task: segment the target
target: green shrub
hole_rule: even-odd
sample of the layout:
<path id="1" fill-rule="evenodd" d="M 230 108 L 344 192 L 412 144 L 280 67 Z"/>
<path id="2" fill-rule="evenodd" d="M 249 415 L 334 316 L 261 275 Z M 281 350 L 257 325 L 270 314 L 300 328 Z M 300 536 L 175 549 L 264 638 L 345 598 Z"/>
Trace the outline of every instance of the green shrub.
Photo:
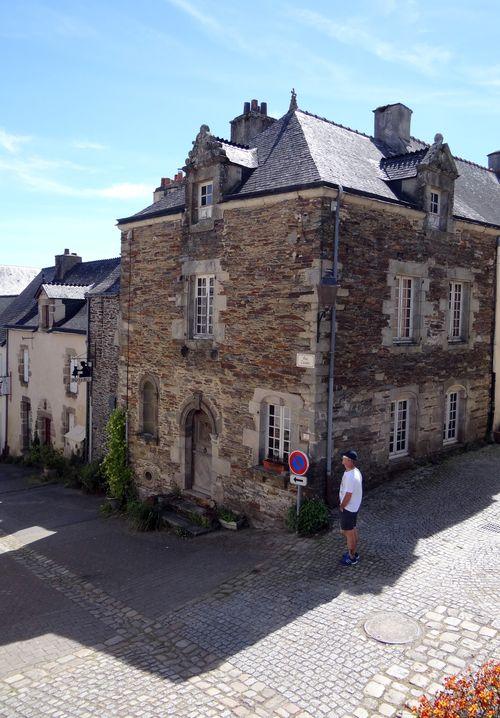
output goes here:
<path id="1" fill-rule="evenodd" d="M 237 521 L 238 515 L 230 509 L 223 507 L 219 507 L 217 511 L 218 517 L 224 521 L 228 522 L 232 522 Z"/>
<path id="2" fill-rule="evenodd" d="M 126 417 L 122 408 L 117 408 L 111 414 L 106 427 L 106 439 L 107 453 L 101 465 L 109 496 L 118 499 L 123 506 L 127 501 L 135 498 L 131 469 L 127 466 Z"/>
<path id="3" fill-rule="evenodd" d="M 102 467 L 99 461 L 95 460 L 81 467 L 79 471 L 79 482 L 82 488 L 87 493 L 92 494 L 104 492 L 106 488 L 106 479 L 103 473 Z"/>
<path id="4" fill-rule="evenodd" d="M 102 504 L 99 509 L 100 513 L 103 517 L 108 517 L 115 513 L 115 509 L 113 507 L 110 503 L 106 502 L 107 503 Z"/>
<path id="5" fill-rule="evenodd" d="M 132 526 L 138 531 L 152 531 L 161 529 L 162 521 L 158 508 L 149 504 L 139 501 L 133 500 L 127 502 L 126 510 L 127 516 Z"/>
<path id="6" fill-rule="evenodd" d="M 296 506 L 291 506 L 287 512 L 286 521 L 287 528 L 291 531 L 296 531 L 299 535 L 304 536 L 312 535 L 328 527 L 329 521 L 329 513 L 328 508 L 324 502 L 320 499 L 314 497 L 310 499 L 305 499 L 302 503 L 298 517 L 296 513 Z"/>

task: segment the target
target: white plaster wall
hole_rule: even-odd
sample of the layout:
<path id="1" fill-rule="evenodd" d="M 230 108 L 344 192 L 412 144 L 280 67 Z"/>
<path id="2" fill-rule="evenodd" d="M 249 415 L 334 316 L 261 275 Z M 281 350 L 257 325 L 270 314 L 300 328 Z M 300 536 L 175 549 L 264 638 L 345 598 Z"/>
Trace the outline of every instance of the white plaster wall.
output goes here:
<path id="1" fill-rule="evenodd" d="M 6 414 L 8 397 L 4 396 L 0 396 L 0 454 L 2 453 L 5 447 L 6 431 Z M 0 376 L 6 375 L 6 361 L 7 357 L 6 346 L 2 346 L 0 349 Z"/>
<path id="2" fill-rule="evenodd" d="M 45 400 L 49 403 L 52 415 L 53 427 L 53 445 L 57 448 L 63 449 L 62 430 L 63 407 L 75 409 L 75 425 L 85 426 L 86 412 L 86 384 L 82 383 L 78 385 L 78 393 L 68 396 L 63 379 L 64 370 L 68 363 L 67 349 L 75 349 L 76 355 L 83 358 L 86 354 L 86 336 L 81 334 L 19 330 L 10 329 L 8 345 L 9 359 L 9 369 L 12 375 L 12 398 L 9 408 L 8 441 L 11 454 L 18 455 L 21 451 L 20 441 L 21 433 L 21 400 L 23 396 L 28 397 L 31 402 L 33 430 L 36 420 L 38 407 Z M 22 385 L 19 380 L 18 359 L 21 345 L 28 347 L 30 358 L 30 375 L 28 385 Z"/>

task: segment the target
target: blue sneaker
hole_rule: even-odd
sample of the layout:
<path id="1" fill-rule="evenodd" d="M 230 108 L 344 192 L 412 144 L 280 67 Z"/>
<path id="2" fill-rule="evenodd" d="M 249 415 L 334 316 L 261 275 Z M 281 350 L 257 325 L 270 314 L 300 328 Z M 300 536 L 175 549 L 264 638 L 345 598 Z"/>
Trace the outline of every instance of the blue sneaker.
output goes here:
<path id="1" fill-rule="evenodd" d="M 349 566 L 356 565 L 359 561 L 359 555 L 355 554 L 354 558 L 351 558 L 348 554 L 343 556 L 341 560 L 341 564 L 345 566 Z"/>
<path id="2" fill-rule="evenodd" d="M 349 551 L 345 551 L 341 558 L 344 558 L 349 557 Z M 355 552 L 355 558 L 359 560 L 360 557 L 358 552 Z"/>

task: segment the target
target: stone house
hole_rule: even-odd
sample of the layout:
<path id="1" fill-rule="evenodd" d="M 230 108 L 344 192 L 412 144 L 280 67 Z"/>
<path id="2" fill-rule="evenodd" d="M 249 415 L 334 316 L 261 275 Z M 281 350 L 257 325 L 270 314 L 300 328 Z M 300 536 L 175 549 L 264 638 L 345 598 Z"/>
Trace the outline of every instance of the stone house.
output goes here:
<path id="1" fill-rule="evenodd" d="M 40 270 L 31 267 L 4 265 L 0 265 L 0 456 L 4 452 L 6 440 L 6 428 L 8 409 L 8 396 L 10 392 L 9 378 L 7 372 L 6 334 L 1 325 L 3 321 L 7 322 L 10 317 L 9 308 L 17 297 L 34 278 Z"/>
<path id="2" fill-rule="evenodd" d="M 65 250 L 64 254 L 56 256 L 54 266 L 44 268 L 10 306 L 10 317 L 4 324 L 7 340 L 7 369 L 10 376 L 10 390 L 7 429 L 7 450 L 14 455 L 19 455 L 29 449 L 36 432 L 42 444 L 50 444 L 69 453 L 74 451 L 83 452 L 86 435 L 87 405 L 87 384 L 78 381 L 74 370 L 81 371 L 81 362 L 87 360 L 87 340 L 88 318 L 86 294 L 95 286 L 102 283 L 121 264 L 118 258 L 83 263 L 80 256 Z"/>
<path id="3" fill-rule="evenodd" d="M 151 206 L 117 222 L 122 234 L 121 330 L 119 400 L 127 408 L 130 458 L 142 495 L 163 493 L 175 484 L 185 493 L 244 511 L 255 524 L 279 518 L 294 498 L 287 474 L 281 472 L 291 449 L 302 449 L 310 455 L 309 490 L 333 499 L 341 469 L 337 457 L 339 448 L 356 447 L 367 484 L 383 480 L 389 473 L 487 437 L 492 429 L 492 368 L 496 237 L 500 234 L 499 152 L 489 155 L 489 169 L 455 157 L 439 133 L 431 145 L 410 136 L 411 110 L 400 103 L 377 108 L 372 137 L 299 109 L 293 92 L 289 110 L 280 120 L 268 116 L 266 103 L 245 103 L 243 113 L 231 121 L 231 140 L 214 137 L 206 125 L 201 127 L 181 173 L 160 183 Z"/>

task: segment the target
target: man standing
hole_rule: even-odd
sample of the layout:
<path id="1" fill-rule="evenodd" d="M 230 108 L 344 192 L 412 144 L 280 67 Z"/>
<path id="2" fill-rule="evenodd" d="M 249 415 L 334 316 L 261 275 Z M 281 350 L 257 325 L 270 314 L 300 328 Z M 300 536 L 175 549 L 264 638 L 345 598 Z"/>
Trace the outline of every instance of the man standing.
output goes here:
<path id="1" fill-rule="evenodd" d="M 342 462 L 345 469 L 341 482 L 339 494 L 341 518 L 340 523 L 342 532 L 346 538 L 347 546 L 347 550 L 341 559 L 341 563 L 346 566 L 355 565 L 359 560 L 359 555 L 356 550 L 358 542 L 358 532 L 356 527 L 357 519 L 357 515 L 361 504 L 362 496 L 362 474 L 356 466 L 356 462 L 358 458 L 356 451 L 349 450 L 341 453 Z"/>

